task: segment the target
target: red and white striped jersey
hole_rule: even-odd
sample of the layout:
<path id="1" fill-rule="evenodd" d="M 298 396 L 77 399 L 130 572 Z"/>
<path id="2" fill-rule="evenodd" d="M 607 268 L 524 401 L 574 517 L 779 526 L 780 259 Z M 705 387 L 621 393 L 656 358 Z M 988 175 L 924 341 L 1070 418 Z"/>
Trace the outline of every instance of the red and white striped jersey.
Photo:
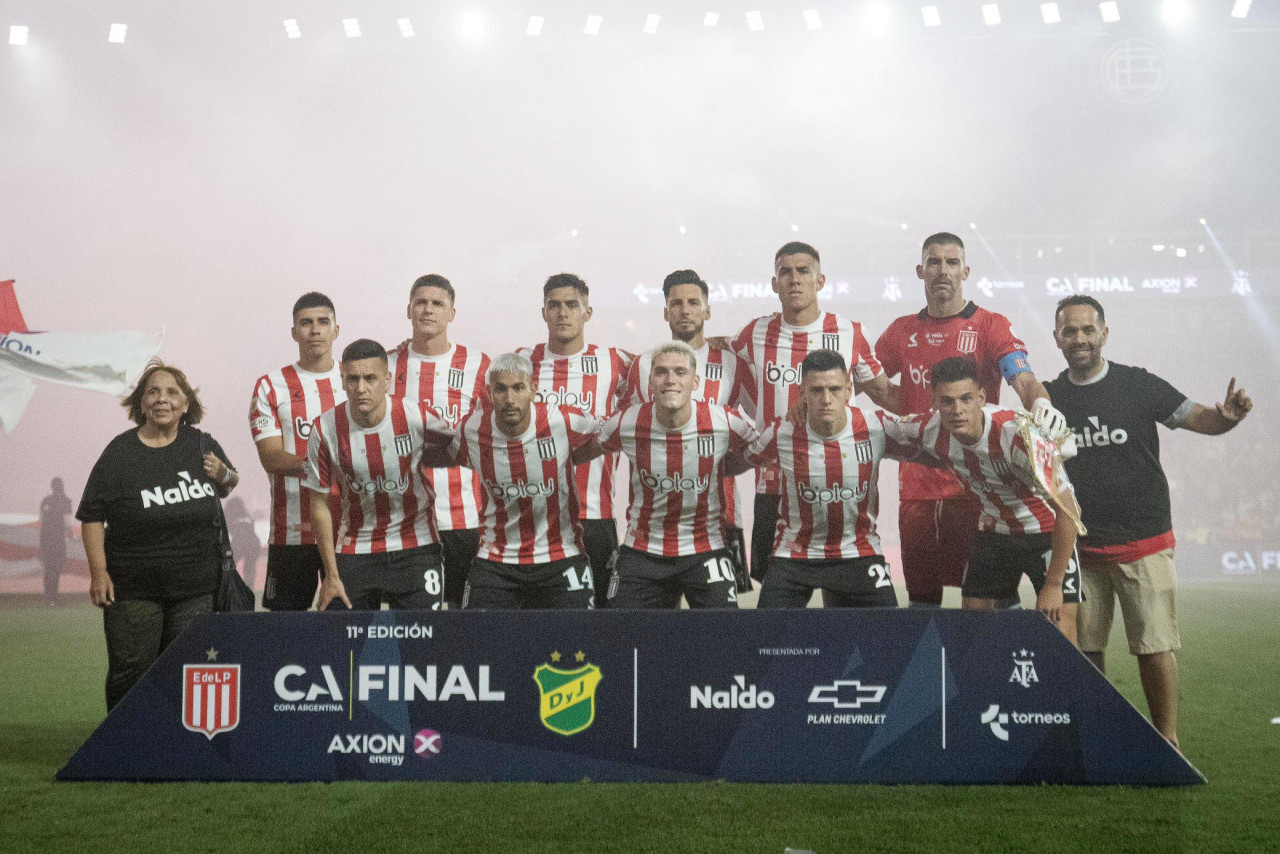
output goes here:
<path id="1" fill-rule="evenodd" d="M 465 419 L 449 450 L 459 462 L 479 472 L 483 488 L 479 557 L 502 564 L 542 564 L 584 554 L 572 451 L 593 442 L 597 421 L 572 408 L 533 403 L 530 427 L 519 437 L 511 439 L 496 426 L 493 413 L 485 407 L 475 410 Z"/>
<path id="2" fill-rule="evenodd" d="M 973 359 L 978 367 L 979 382 L 990 404 L 999 405 L 1002 378 L 1000 362 L 1007 355 L 1026 352 L 1026 345 L 1014 335 L 1008 318 L 968 302 L 960 313 L 944 318 L 933 317 L 927 310 L 897 318 L 876 341 L 875 355 L 890 378 L 901 374 L 899 402 L 901 414 L 922 414 L 932 409 L 931 368 L 948 357 L 965 356 Z M 949 471 L 911 463 L 899 468 L 900 496 L 906 499 L 935 500 L 963 495 L 965 489 Z"/>
<path id="3" fill-rule="evenodd" d="M 249 412 L 249 420 L 253 442 L 278 436 L 282 438 L 284 451 L 305 458 L 314 419 L 345 399 L 340 370 L 336 363 L 328 373 L 311 373 L 293 364 L 261 377 L 256 382 Z M 302 478 L 273 474 L 269 476 L 271 497 L 270 545 L 314 545 L 309 498 L 302 494 Z M 331 502 L 331 508 L 336 508 L 336 502 Z"/>
<path id="4" fill-rule="evenodd" d="M 479 352 L 471 353 L 463 345 L 453 344 L 449 351 L 438 356 L 424 356 L 413 351 L 407 341 L 388 354 L 389 369 L 392 376 L 391 394 L 421 403 L 452 428 L 456 428 L 486 395 L 486 376 L 490 362 L 489 356 Z M 435 510 L 440 531 L 477 528 L 479 524 L 480 481 L 477 474 L 464 467 L 427 469 L 426 476 L 436 496 Z"/>
<path id="5" fill-rule="evenodd" d="M 725 456 L 731 453 L 743 454 L 758 435 L 748 422 L 733 410 L 703 402 L 693 402 L 691 418 L 681 428 L 670 430 L 656 420 L 653 402 L 633 406 L 610 417 L 598 427 L 600 442 L 606 451 L 625 453 L 630 460 L 631 478 L 625 544 L 636 550 L 665 557 L 688 556 L 725 548 L 722 526 L 723 510 L 719 485 Z"/>
<path id="6" fill-rule="evenodd" d="M 529 348 L 522 348 L 516 352 L 529 358 L 533 367 L 533 384 L 536 390 L 535 402 L 545 403 L 552 407 L 569 406 L 593 417 L 604 418 L 619 408 L 625 396 L 626 379 L 630 358 L 623 350 L 590 344 L 577 354 L 570 356 L 560 356 L 552 352 L 545 343 Z M 580 503 L 580 519 L 614 519 L 613 494 L 617 455 L 610 453 L 578 467 L 576 474 Z"/>
<path id="7" fill-rule="evenodd" d="M 866 383 L 883 373 L 862 331 L 861 324 L 824 311 L 814 322 L 802 327 L 793 326 L 785 322 L 780 313 L 755 319 L 746 325 L 732 341 L 731 349 L 752 366 L 757 386 L 756 426 L 763 431 L 775 421 L 783 419 L 801 397 L 801 362 L 811 352 L 820 348 L 838 352 L 844 357 L 854 383 Z M 761 468 L 757 481 L 757 492 L 777 495 L 780 490 L 780 474 L 776 466 Z"/>
<path id="8" fill-rule="evenodd" d="M 691 397 L 695 400 L 736 409 L 749 419 L 754 419 L 756 388 L 751 366 L 744 359 L 729 351 L 714 349 L 705 344 L 695 351 L 697 359 L 699 382 Z M 649 383 L 652 364 L 652 352 L 646 352 L 636 357 L 629 371 L 627 385 L 630 406 L 650 400 Z M 723 478 L 722 483 L 722 498 L 725 524 L 741 528 L 735 482 L 733 478 Z"/>
<path id="9" fill-rule="evenodd" d="M 379 426 L 365 430 L 353 421 L 345 402 L 321 415 L 314 424 L 308 447 L 309 473 L 302 485 L 317 492 L 328 493 L 335 483 L 340 488 L 341 512 L 335 519 L 337 552 L 348 555 L 397 551 L 440 542 L 434 511 L 434 493 L 423 475 L 421 466 L 424 442 L 441 449 L 451 441 L 455 432 L 422 405 L 399 397 L 387 397 L 387 411 Z"/>
<path id="10" fill-rule="evenodd" d="M 755 465 L 776 464 L 782 469 L 782 488 L 773 554 L 785 558 L 817 560 L 864 557 L 881 554 L 881 545 L 876 529 L 879 461 L 887 456 L 898 460 L 918 457 L 918 447 L 894 442 L 886 437 L 884 411 L 850 407 L 845 427 L 830 439 L 813 432 L 807 424 L 797 427 L 786 420 L 774 423 L 753 445 L 747 458 Z"/>
<path id="11" fill-rule="evenodd" d="M 936 412 L 885 421 L 886 434 L 894 441 L 915 446 L 924 454 L 948 466 L 981 502 L 980 530 L 1009 534 L 1049 533 L 1055 528 L 1055 514 L 1052 506 L 1035 492 L 1032 465 L 1024 441 L 1018 434 L 1015 411 L 988 405 L 983 407 L 984 427 L 981 437 L 973 446 L 964 445 L 943 426 L 940 414 Z M 1071 489 L 1063 473 L 1059 489 Z"/>

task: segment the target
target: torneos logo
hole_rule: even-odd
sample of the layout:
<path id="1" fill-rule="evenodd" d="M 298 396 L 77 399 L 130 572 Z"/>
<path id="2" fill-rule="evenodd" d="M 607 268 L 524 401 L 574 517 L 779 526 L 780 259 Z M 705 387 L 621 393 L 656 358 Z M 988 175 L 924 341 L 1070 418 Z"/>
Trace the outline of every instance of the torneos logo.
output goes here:
<path id="1" fill-rule="evenodd" d="M 1087 424 L 1082 430 L 1074 432 L 1080 447 L 1104 447 L 1110 445 L 1120 445 L 1126 443 L 1128 438 L 1127 431 L 1122 428 L 1111 429 L 1106 425 L 1100 425 L 1098 416 L 1090 416 L 1088 420 L 1092 426 L 1092 430 Z"/>
<path id="2" fill-rule="evenodd" d="M 992 734 L 1002 741 L 1009 741 L 1010 733 L 1006 727 L 1013 725 L 1071 725 L 1070 713 L 1064 712 L 1027 712 L 1011 711 L 1007 713 L 1001 712 L 999 704 L 992 704 L 981 714 L 980 721 L 991 729 Z"/>
<path id="3" fill-rule="evenodd" d="M 379 493 L 394 494 L 402 494 L 410 489 L 410 480 L 408 476 L 400 480 L 395 480 L 385 476 L 380 476 L 371 480 L 357 480 L 353 478 L 347 478 L 347 483 L 350 490 L 363 495 L 371 495 Z"/>
<path id="4" fill-rule="evenodd" d="M 534 398 L 535 402 L 542 402 L 552 406 L 567 406 L 579 409 L 588 413 L 592 412 L 594 394 L 590 392 L 582 394 L 565 389 L 561 390 L 554 389 L 550 390 L 541 390 L 536 393 Z"/>
<path id="5" fill-rule="evenodd" d="M 674 492 L 685 493 L 702 493 L 706 491 L 709 485 L 709 479 L 705 476 L 695 478 L 679 475 L 660 475 L 641 469 L 638 473 L 644 487 L 660 495 Z"/>
<path id="6" fill-rule="evenodd" d="M 510 500 L 522 498 L 547 498 L 554 494 L 556 480 L 552 479 L 538 483 L 530 483 L 525 481 L 511 482 L 504 482 L 485 479 L 484 484 L 487 491 L 497 500 Z"/>
<path id="7" fill-rule="evenodd" d="M 815 487 L 808 484 L 801 483 L 798 487 L 799 496 L 802 501 L 812 504 L 828 504 L 852 501 L 859 502 L 865 498 L 868 492 L 868 487 L 866 483 L 861 483 L 856 487 L 847 487 L 840 483 L 834 483 L 824 488 Z"/>
<path id="8" fill-rule="evenodd" d="M 414 741 L 414 750 L 417 755 L 426 759 L 431 758 L 441 752 L 442 740 L 440 733 L 431 729 L 422 729 L 415 734 Z"/>
<path id="9" fill-rule="evenodd" d="M 773 362 L 766 362 L 764 374 L 766 381 L 772 384 L 781 384 L 788 385 L 800 383 L 802 372 L 800 366 L 779 365 Z"/>

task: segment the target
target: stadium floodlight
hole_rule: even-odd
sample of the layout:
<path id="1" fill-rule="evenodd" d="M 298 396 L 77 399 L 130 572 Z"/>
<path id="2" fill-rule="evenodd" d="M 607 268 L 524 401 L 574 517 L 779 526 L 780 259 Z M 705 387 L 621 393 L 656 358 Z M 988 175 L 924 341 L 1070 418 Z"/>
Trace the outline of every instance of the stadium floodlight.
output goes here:
<path id="1" fill-rule="evenodd" d="M 478 42 L 484 38 L 486 29 L 483 15 L 476 11 L 467 11 L 461 17 L 459 23 L 459 32 L 463 39 L 469 42 Z"/>
<path id="2" fill-rule="evenodd" d="M 643 34 L 653 35 L 657 33 L 661 18 L 659 14 L 650 13 L 646 17 L 645 23 L 643 29 Z"/>
<path id="3" fill-rule="evenodd" d="M 1042 3 L 1040 7 L 1042 18 L 1045 24 L 1054 24 L 1062 22 L 1059 6 L 1056 2 Z"/>
<path id="4" fill-rule="evenodd" d="M 1185 258 L 1187 255 L 1187 250 L 1183 247 L 1178 247 L 1175 251 L 1176 257 L 1181 258 Z"/>
<path id="5" fill-rule="evenodd" d="M 809 9 L 803 11 L 803 15 L 807 28 L 811 30 L 821 29 L 823 25 L 819 13 L 817 9 Z"/>
<path id="6" fill-rule="evenodd" d="M 1155 252 L 1161 252 L 1165 250 L 1166 246 L 1165 244 L 1153 244 L 1151 249 Z"/>
<path id="7" fill-rule="evenodd" d="M 1115 0 L 1106 0 L 1106 2 L 1099 3 L 1100 12 L 1103 22 L 1108 23 L 1113 23 L 1120 20 L 1120 14 L 1118 4 Z"/>
<path id="8" fill-rule="evenodd" d="M 11 25 L 9 35 L 9 44 L 17 46 L 26 45 L 28 40 L 29 30 L 28 26 L 15 25 Z"/>
<path id="9" fill-rule="evenodd" d="M 403 38 L 410 38 L 415 36 L 415 32 L 411 20 L 408 18 L 398 18 L 397 23 Z"/>
<path id="10" fill-rule="evenodd" d="M 988 26 L 1000 25 L 1001 21 L 1001 17 L 999 8 L 997 4 L 991 3 L 982 5 L 981 10 L 984 22 Z"/>
<path id="11" fill-rule="evenodd" d="M 576 238 L 579 234 L 578 228 L 577 230 L 576 228 L 571 230 L 571 236 Z"/>
<path id="12" fill-rule="evenodd" d="M 287 19 L 282 22 L 288 39 L 296 39 L 301 37 L 301 31 L 297 19 Z"/>
<path id="13" fill-rule="evenodd" d="M 1235 0 L 1231 13 L 1232 18 L 1242 19 L 1246 18 L 1251 7 L 1252 0 Z"/>
<path id="14" fill-rule="evenodd" d="M 868 5 L 864 11 L 863 21 L 867 31 L 876 36 L 882 36 L 889 28 L 891 21 L 891 13 L 889 8 L 885 3 L 876 1 Z"/>
<path id="15" fill-rule="evenodd" d="M 904 222 L 900 224 L 900 228 L 905 231 L 909 229 L 908 223 Z"/>
<path id="16" fill-rule="evenodd" d="M 748 11 L 745 14 L 749 30 L 753 31 L 760 31 L 764 29 L 764 23 L 761 11 Z"/>
<path id="17" fill-rule="evenodd" d="M 679 233 L 683 235 L 687 233 L 687 229 L 684 225 L 680 225 L 678 229 Z"/>
<path id="18" fill-rule="evenodd" d="M 540 36 L 542 32 L 545 21 L 545 17 L 535 15 L 530 17 L 526 29 L 526 34 L 532 36 Z"/>
<path id="19" fill-rule="evenodd" d="M 356 38 L 362 35 L 358 19 L 354 18 L 346 18 L 342 22 L 345 33 L 348 38 Z"/>
<path id="20" fill-rule="evenodd" d="M 114 23 L 110 25 L 108 40 L 110 43 L 121 44 L 125 42 L 127 34 L 127 25 L 123 24 Z"/>
<path id="21" fill-rule="evenodd" d="M 720 17 L 719 13 L 713 12 L 706 12 L 703 22 L 705 26 L 712 27 L 717 26 Z"/>
<path id="22" fill-rule="evenodd" d="M 1187 23 L 1191 15 L 1191 7 L 1188 0 L 1162 0 L 1160 15 L 1162 22 L 1171 27 L 1180 27 Z"/>
<path id="23" fill-rule="evenodd" d="M 975 222 L 970 222 L 968 227 L 972 230 L 977 230 L 977 226 Z"/>
<path id="24" fill-rule="evenodd" d="M 931 5 L 922 7 L 921 11 L 924 24 L 927 27 L 936 27 L 941 25 L 941 21 L 939 9 L 936 5 Z"/>
<path id="25" fill-rule="evenodd" d="M 594 36 L 599 34 L 603 21 L 603 17 L 599 15 L 588 15 L 583 31 L 585 35 Z"/>
<path id="26" fill-rule="evenodd" d="M 800 229 L 799 225 L 793 223 L 791 226 L 791 230 L 793 233 L 797 233 Z"/>

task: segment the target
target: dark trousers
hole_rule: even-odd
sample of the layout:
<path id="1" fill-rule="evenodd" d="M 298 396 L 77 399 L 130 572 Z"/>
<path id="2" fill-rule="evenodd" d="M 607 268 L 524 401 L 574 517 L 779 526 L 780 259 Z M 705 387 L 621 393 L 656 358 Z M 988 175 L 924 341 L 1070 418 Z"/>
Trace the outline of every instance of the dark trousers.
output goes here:
<path id="1" fill-rule="evenodd" d="M 594 596 L 594 606 L 598 609 L 608 607 L 607 595 L 612 574 L 613 559 L 618 550 L 619 542 L 616 523 L 613 519 L 585 519 L 581 521 L 585 550 L 591 566 L 595 585 Z"/>
<path id="2" fill-rule="evenodd" d="M 768 571 L 770 558 L 773 552 L 780 499 L 779 495 L 756 494 L 754 502 L 754 515 L 751 540 L 751 556 L 750 575 L 758 582 L 763 582 Z"/>
<path id="3" fill-rule="evenodd" d="M 198 617 L 212 612 L 213 593 L 171 601 L 137 600 L 119 600 L 104 609 L 103 615 L 108 655 L 108 672 L 106 682 L 106 703 L 109 712 L 151 666 L 163 650 Z"/>

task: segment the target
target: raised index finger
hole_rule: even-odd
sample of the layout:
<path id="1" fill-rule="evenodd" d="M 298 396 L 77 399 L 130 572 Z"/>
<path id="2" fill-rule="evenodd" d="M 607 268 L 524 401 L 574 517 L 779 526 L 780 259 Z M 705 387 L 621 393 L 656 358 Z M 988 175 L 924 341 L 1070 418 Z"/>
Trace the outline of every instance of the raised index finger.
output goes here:
<path id="1" fill-rule="evenodd" d="M 1226 395 L 1226 400 L 1229 402 L 1233 394 L 1235 386 L 1236 379 L 1234 376 L 1230 378 L 1228 387 Z"/>

